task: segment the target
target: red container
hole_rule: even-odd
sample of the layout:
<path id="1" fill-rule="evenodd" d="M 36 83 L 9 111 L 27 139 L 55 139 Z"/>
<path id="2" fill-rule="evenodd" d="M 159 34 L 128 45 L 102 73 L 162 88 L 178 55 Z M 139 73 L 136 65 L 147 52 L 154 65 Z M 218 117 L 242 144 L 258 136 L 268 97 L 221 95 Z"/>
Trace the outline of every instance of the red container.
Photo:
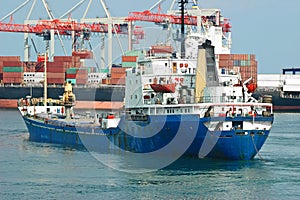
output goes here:
<path id="1" fill-rule="evenodd" d="M 3 74 L 3 78 L 23 78 L 23 72 L 4 72 Z"/>
<path id="2" fill-rule="evenodd" d="M 173 52 L 173 48 L 170 46 L 156 45 L 158 46 L 151 46 L 151 50 L 150 50 L 152 54 L 161 53 L 171 53 Z"/>
<path id="3" fill-rule="evenodd" d="M 47 78 L 47 83 L 50 84 L 64 84 L 65 80 L 64 78 Z"/>
<path id="4" fill-rule="evenodd" d="M 229 64 L 228 60 L 220 60 L 219 63 L 219 67 L 222 68 L 230 66 L 229 65 Z"/>
<path id="5" fill-rule="evenodd" d="M 3 66 L 8 67 L 19 67 L 23 66 L 23 63 L 20 61 L 3 61 Z"/>
<path id="6" fill-rule="evenodd" d="M 79 57 L 81 58 L 79 59 L 92 59 L 93 57 L 93 52 L 88 50 L 84 50 L 82 51 L 76 51 L 72 52 L 72 56 Z"/>
<path id="7" fill-rule="evenodd" d="M 20 61 L 20 56 L 0 56 L 0 61 Z"/>
<path id="8" fill-rule="evenodd" d="M 117 78 L 117 79 L 121 78 L 125 78 L 126 76 L 126 74 L 124 73 L 112 73 L 111 76 L 111 78 Z"/>
<path id="9" fill-rule="evenodd" d="M 88 70 L 86 69 L 80 68 L 78 69 L 76 74 L 86 74 L 87 75 L 88 74 Z"/>
<path id="10" fill-rule="evenodd" d="M 125 81 L 126 83 L 125 78 L 119 78 L 121 79 L 117 78 L 111 78 L 110 81 L 111 84 L 114 85 L 125 85 Z"/>
<path id="11" fill-rule="evenodd" d="M 88 75 L 86 74 L 76 74 L 76 79 L 87 79 L 88 77 Z"/>
<path id="12" fill-rule="evenodd" d="M 231 54 L 219 54 L 218 57 L 219 55 L 219 60 L 230 60 L 231 58 Z"/>
<path id="13" fill-rule="evenodd" d="M 136 62 L 137 60 L 137 56 L 122 56 L 122 62 Z"/>
<path id="14" fill-rule="evenodd" d="M 114 73 L 119 73 L 123 74 L 126 73 L 126 69 L 128 68 L 116 67 L 112 67 L 111 70 L 112 75 Z"/>
<path id="15" fill-rule="evenodd" d="M 61 78 L 65 79 L 65 73 L 49 73 L 51 72 L 47 73 L 47 78 Z"/>
<path id="16" fill-rule="evenodd" d="M 80 79 L 76 78 L 76 84 L 83 85 L 87 84 L 87 79 Z"/>
<path id="17" fill-rule="evenodd" d="M 17 78 L 18 77 L 13 78 L 14 77 L 10 77 L 4 78 L 4 76 L 2 82 L 5 84 L 11 84 L 9 83 L 17 84 L 21 84 L 23 82 L 23 78 L 19 78 L 21 77 Z"/>
<path id="18" fill-rule="evenodd" d="M 66 79 L 76 79 L 76 74 L 67 74 L 65 75 Z"/>
<path id="19" fill-rule="evenodd" d="M 54 56 L 54 62 L 72 62 L 72 56 Z"/>

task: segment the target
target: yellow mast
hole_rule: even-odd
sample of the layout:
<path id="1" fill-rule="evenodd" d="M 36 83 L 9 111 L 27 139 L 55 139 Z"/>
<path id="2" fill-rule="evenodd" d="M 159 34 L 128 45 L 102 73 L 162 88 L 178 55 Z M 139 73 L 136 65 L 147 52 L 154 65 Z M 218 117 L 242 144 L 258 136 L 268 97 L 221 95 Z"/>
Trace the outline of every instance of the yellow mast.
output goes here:
<path id="1" fill-rule="evenodd" d="M 45 52 L 44 69 L 44 106 L 47 106 L 47 52 Z"/>
<path id="2" fill-rule="evenodd" d="M 202 97 L 203 97 L 204 88 L 206 87 L 206 69 L 207 65 L 206 56 L 206 50 L 203 48 L 199 48 L 198 53 L 197 66 L 196 70 L 196 74 L 195 97 L 195 102 L 198 103 L 200 102 Z"/>

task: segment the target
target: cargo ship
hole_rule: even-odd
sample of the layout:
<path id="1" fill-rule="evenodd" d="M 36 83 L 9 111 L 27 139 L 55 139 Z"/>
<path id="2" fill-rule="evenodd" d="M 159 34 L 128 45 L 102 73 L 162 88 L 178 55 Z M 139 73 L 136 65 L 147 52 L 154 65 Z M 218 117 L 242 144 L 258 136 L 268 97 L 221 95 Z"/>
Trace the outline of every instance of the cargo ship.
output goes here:
<path id="1" fill-rule="evenodd" d="M 253 96 L 256 98 L 262 97 L 266 95 L 272 96 L 272 102 L 274 106 L 274 110 L 280 112 L 299 112 L 300 110 L 300 68 L 286 68 L 282 70 L 282 74 L 264 74 L 258 76 L 258 87 Z"/>
<path id="2" fill-rule="evenodd" d="M 94 67 L 82 67 L 83 61 L 77 56 L 54 56 L 54 62 L 46 62 L 47 70 L 48 94 L 50 98 L 57 98 L 64 90 L 63 84 L 70 81 L 74 86 L 74 92 L 76 92 L 78 99 L 76 107 L 86 109 L 91 108 L 100 109 L 110 107 L 112 101 L 115 108 L 119 108 L 123 106 L 124 95 L 125 69 L 127 68 L 120 68 L 120 66 L 113 66 L 111 73 L 111 77 L 107 79 L 107 73 L 103 72 L 102 73 L 94 72 Z M 25 96 L 39 97 L 43 96 L 44 66 L 45 65 L 44 61 L 40 62 L 21 62 L 19 56 L 0 56 L 0 107 L 5 108 L 16 108 L 18 99 Z M 108 82 L 112 81 L 112 84 L 107 84 Z"/>
<path id="3" fill-rule="evenodd" d="M 124 109 L 112 112 L 81 116 L 74 113 L 73 106 L 76 98 L 69 84 L 66 84 L 63 97 L 56 101 L 44 99 L 33 99 L 29 97 L 19 101 L 18 107 L 28 129 L 31 141 L 56 143 L 77 146 L 83 146 L 89 150 L 102 153 L 116 150 L 142 156 L 143 160 L 150 156 L 154 156 L 156 160 L 163 155 L 179 157 L 186 155 L 201 158 L 217 158 L 237 160 L 249 160 L 256 156 L 269 135 L 273 121 L 273 110 L 269 99 L 259 102 L 252 97 L 247 85 L 250 80 L 241 80 L 239 74 L 218 69 L 215 56 L 214 45 L 202 34 L 189 32 L 181 42 L 183 46 L 180 53 L 149 55 L 137 60 L 137 67 L 126 69 L 125 100 Z M 214 29 L 222 30 L 221 26 L 215 25 Z M 182 4 L 181 9 L 186 8 Z"/>

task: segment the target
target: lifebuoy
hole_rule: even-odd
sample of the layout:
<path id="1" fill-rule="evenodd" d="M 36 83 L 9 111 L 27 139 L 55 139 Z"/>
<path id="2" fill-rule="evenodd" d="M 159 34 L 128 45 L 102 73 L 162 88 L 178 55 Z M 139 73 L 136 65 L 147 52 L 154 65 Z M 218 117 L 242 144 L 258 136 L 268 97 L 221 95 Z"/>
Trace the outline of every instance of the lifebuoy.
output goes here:
<path id="1" fill-rule="evenodd" d="M 256 115 L 255 111 L 251 110 L 249 113 L 250 116 L 256 116 Z"/>

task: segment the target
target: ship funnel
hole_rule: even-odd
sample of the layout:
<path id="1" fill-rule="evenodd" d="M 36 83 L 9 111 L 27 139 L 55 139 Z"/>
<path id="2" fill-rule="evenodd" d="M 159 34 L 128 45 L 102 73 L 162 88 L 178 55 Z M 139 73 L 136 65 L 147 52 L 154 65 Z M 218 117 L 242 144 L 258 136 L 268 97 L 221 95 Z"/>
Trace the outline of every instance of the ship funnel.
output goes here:
<path id="1" fill-rule="evenodd" d="M 206 42 L 199 46 L 198 49 L 197 67 L 196 74 L 195 98 L 195 102 L 202 102 L 203 98 L 204 89 L 205 87 L 218 86 L 219 84 L 218 74 L 218 70 L 216 68 L 215 59 L 214 46 L 211 45 L 211 41 L 210 40 L 206 40 Z"/>

